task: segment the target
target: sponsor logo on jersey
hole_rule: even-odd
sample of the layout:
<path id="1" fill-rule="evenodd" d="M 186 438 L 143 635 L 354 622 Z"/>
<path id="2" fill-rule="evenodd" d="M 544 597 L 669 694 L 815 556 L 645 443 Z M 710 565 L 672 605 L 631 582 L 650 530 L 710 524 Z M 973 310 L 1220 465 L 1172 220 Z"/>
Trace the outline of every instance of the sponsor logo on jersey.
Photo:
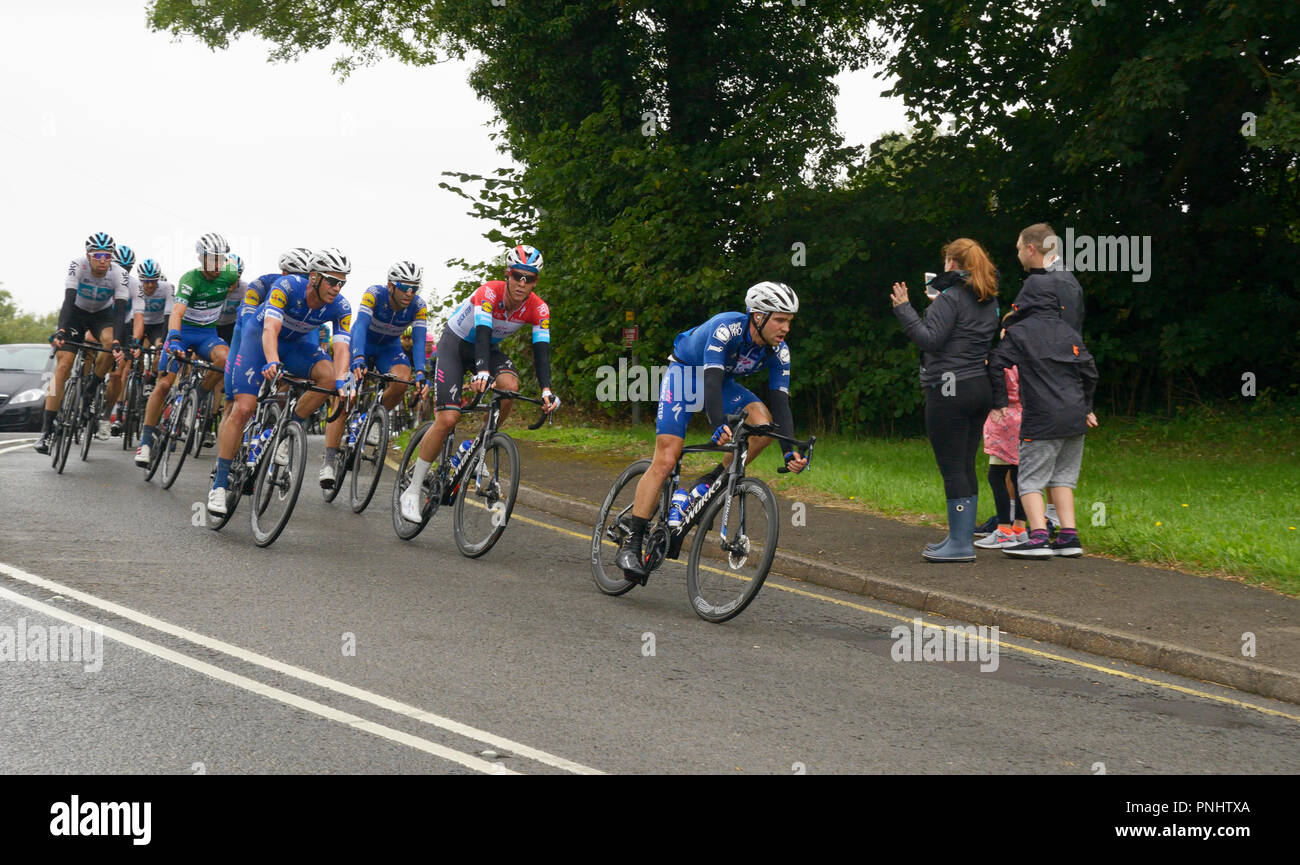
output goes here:
<path id="1" fill-rule="evenodd" d="M 339 319 L 339 327 L 341 331 L 345 333 L 350 330 L 351 316 L 352 315 L 348 314 Z"/>
<path id="2" fill-rule="evenodd" d="M 372 292 L 368 291 L 363 294 L 360 304 L 363 308 L 368 308 L 373 309 L 375 302 L 375 298 Z"/>
<path id="3" fill-rule="evenodd" d="M 731 329 L 726 325 L 724 324 L 715 329 L 714 338 L 725 343 L 731 338 Z"/>
<path id="4" fill-rule="evenodd" d="M 549 330 L 550 324 L 549 318 L 542 318 L 539 324 L 540 328 L 544 330 Z"/>
<path id="5" fill-rule="evenodd" d="M 482 302 L 481 307 L 482 311 L 486 313 L 491 313 L 493 310 L 493 304 L 491 300 L 486 299 Z"/>
<path id="6" fill-rule="evenodd" d="M 786 344 L 782 342 L 778 351 L 778 359 L 784 364 L 788 364 L 790 361 L 790 353 Z"/>
<path id="7" fill-rule="evenodd" d="M 287 304 L 287 297 L 285 291 L 280 288 L 273 288 L 270 297 L 270 305 L 279 309 L 284 309 Z"/>

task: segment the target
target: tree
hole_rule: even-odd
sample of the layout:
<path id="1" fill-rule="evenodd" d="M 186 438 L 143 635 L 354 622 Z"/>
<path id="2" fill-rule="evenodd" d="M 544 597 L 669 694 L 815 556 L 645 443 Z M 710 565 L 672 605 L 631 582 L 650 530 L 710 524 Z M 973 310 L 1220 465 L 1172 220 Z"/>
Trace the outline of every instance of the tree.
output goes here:
<path id="1" fill-rule="evenodd" d="M 29 313 L 20 313 L 10 294 L 6 289 L 0 288 L 0 344 L 17 343 L 36 343 L 45 342 L 58 326 L 58 310 L 42 315 L 36 315 Z"/>

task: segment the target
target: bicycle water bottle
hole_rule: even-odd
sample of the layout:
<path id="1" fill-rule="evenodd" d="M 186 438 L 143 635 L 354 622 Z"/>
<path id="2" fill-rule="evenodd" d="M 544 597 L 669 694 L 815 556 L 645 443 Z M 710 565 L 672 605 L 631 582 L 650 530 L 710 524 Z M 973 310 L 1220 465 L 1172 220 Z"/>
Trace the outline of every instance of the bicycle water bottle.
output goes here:
<path id="1" fill-rule="evenodd" d="M 689 506 L 691 495 L 688 491 L 683 488 L 676 491 L 672 496 L 668 520 L 668 524 L 670 528 L 676 528 L 681 526 L 684 520 L 686 510 Z"/>
<path id="2" fill-rule="evenodd" d="M 689 504 L 685 510 L 689 510 L 697 502 L 706 495 L 710 488 L 709 484 L 701 482 L 691 492 Z"/>
<path id="3" fill-rule="evenodd" d="M 255 466 L 265 446 L 272 438 L 274 433 L 274 429 L 267 429 L 254 439 L 251 445 L 247 463 L 250 468 Z"/>
<path id="4" fill-rule="evenodd" d="M 365 420 L 365 413 L 362 413 L 351 420 L 348 426 L 348 442 L 349 446 L 355 445 L 359 434 L 360 429 Z"/>
<path id="5" fill-rule="evenodd" d="M 451 459 L 451 467 L 453 471 L 458 468 L 463 458 L 466 456 L 473 446 L 474 439 L 466 439 L 459 447 L 453 455 Z"/>

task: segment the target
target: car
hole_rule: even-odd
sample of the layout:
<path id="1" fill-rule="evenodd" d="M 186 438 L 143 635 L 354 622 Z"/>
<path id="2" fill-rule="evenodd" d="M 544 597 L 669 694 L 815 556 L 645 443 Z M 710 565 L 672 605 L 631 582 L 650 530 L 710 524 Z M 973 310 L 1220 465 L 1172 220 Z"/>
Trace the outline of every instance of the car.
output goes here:
<path id="1" fill-rule="evenodd" d="M 55 363 L 50 344 L 13 343 L 0 345 L 0 431 L 41 431 L 47 383 L 52 381 Z"/>

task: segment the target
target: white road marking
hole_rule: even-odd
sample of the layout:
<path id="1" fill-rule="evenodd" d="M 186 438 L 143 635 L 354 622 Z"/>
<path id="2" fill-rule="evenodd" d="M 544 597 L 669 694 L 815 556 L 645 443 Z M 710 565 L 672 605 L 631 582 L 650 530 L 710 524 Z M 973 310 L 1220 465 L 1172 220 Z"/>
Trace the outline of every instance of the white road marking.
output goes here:
<path id="1" fill-rule="evenodd" d="M 388 711 L 418 720 L 450 732 L 552 767 L 578 774 L 605 774 L 598 770 L 404 703 L 198 633 L 29 573 L 0 561 L 0 572 L 13 578 L 81 602 L 139 624 L 197 645 L 370 704 Z"/>
<path id="2" fill-rule="evenodd" d="M 32 599 L 0 586 L 0 597 L 37 612 L 84 629 L 101 629 L 104 637 L 191 670 L 287 705 L 444 759 L 486 774 L 520 774 L 504 766 L 371 721 L 226 670 L 110 627 Z"/>
<path id="3" fill-rule="evenodd" d="M 13 444 L 17 443 L 16 446 L 8 447 L 0 450 L 0 454 L 26 449 L 30 449 L 32 444 L 38 441 L 38 437 L 29 439 L 15 440 L 8 440 L 3 442 L 3 444 Z"/>

